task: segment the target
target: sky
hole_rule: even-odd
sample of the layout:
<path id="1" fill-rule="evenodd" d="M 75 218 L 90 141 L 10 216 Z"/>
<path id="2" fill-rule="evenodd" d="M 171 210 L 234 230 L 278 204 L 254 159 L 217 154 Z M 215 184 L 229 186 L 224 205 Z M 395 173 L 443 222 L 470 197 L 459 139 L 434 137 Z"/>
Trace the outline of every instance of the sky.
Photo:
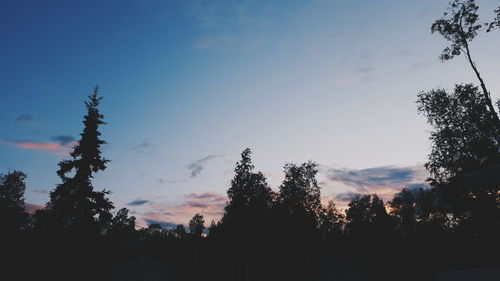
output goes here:
<path id="1" fill-rule="evenodd" d="M 26 203 L 31 209 L 44 204 L 57 183 L 57 163 L 67 157 L 83 128 L 84 100 L 97 84 L 103 99 L 101 109 L 107 124 L 101 127 L 102 137 L 109 143 L 103 147 L 103 155 L 112 161 L 106 170 L 95 176 L 95 188 L 112 190 L 111 199 L 117 208 L 128 207 L 140 226 L 158 222 L 165 226 L 186 223 L 196 213 L 204 214 L 206 222 L 220 218 L 235 165 L 244 149 L 250 147 L 256 170 L 264 172 L 273 190 L 278 190 L 285 163 L 317 162 L 324 201 L 332 199 L 343 209 L 353 193 L 378 193 L 387 200 L 403 187 L 421 186 L 427 176 L 423 167 L 430 149 L 429 134 L 431 129 L 417 112 L 415 101 L 418 92 L 439 88 L 451 90 L 456 83 L 477 83 L 463 56 L 442 64 L 437 57 L 447 44 L 439 35 L 430 33 L 430 24 L 444 12 L 447 1 L 426 0 L 414 1 L 388 0 L 368 1 L 336 0 L 274 0 L 262 1 L 240 0 L 123 0 L 49 1 L 5 0 L 0 2 L 0 84 L 0 174 L 17 169 L 27 173 Z M 498 74 L 500 31 L 482 34 L 471 43 L 474 58 L 495 100 L 500 97 L 500 82 Z M 481 23 L 491 19 L 498 0 L 478 0 Z"/>

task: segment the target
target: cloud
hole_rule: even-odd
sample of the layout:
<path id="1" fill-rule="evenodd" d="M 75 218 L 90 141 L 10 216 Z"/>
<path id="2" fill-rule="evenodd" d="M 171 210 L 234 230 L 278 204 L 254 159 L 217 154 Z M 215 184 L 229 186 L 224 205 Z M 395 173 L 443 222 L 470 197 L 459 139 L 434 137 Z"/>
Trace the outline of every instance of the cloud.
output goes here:
<path id="1" fill-rule="evenodd" d="M 155 151 L 156 145 L 148 141 L 144 141 L 139 144 L 135 145 L 131 148 L 132 151 L 136 151 L 138 153 L 142 153 L 146 152 L 150 153 Z"/>
<path id="2" fill-rule="evenodd" d="M 163 228 L 167 229 L 171 229 L 175 228 L 178 224 L 173 223 L 171 222 L 159 220 L 151 219 L 144 219 L 148 225 L 148 226 L 154 224 L 158 224 Z"/>
<path id="3" fill-rule="evenodd" d="M 0 143 L 14 146 L 18 148 L 29 149 L 41 150 L 51 152 L 58 154 L 64 154 L 68 152 L 76 143 L 76 141 L 71 141 L 73 142 L 63 144 L 60 140 L 49 142 L 30 140 L 13 140 L 2 138 L 0 138 Z"/>
<path id="4" fill-rule="evenodd" d="M 227 197 L 221 194 L 210 192 L 204 192 L 200 193 L 192 193 L 185 196 L 186 200 L 184 204 L 180 206 L 189 210 L 196 209 L 201 209 L 206 212 L 214 213 L 218 214 L 221 213 L 225 206 L 227 199 Z"/>
<path id="5" fill-rule="evenodd" d="M 334 200 L 343 203 L 350 201 L 350 197 L 356 193 L 365 194 L 370 194 L 377 193 L 386 201 L 392 199 L 395 193 L 406 187 L 411 188 L 428 187 L 425 183 L 428 174 L 424 167 L 420 165 L 406 167 L 388 166 L 378 167 L 363 169 L 339 169 L 330 167 L 326 169 L 326 180 L 322 183 L 337 190 L 343 187 L 342 192 L 334 192 L 332 196 Z"/>
<path id="6" fill-rule="evenodd" d="M 158 181 L 157 182 L 161 184 L 180 183 L 183 183 L 187 181 L 185 180 L 169 180 L 164 178 L 160 178 L 156 180 Z"/>
<path id="7" fill-rule="evenodd" d="M 373 67 L 361 67 L 359 70 L 360 73 L 363 74 L 368 74 L 372 72 L 373 71 Z"/>
<path id="8" fill-rule="evenodd" d="M 205 167 L 206 163 L 211 160 L 225 156 L 223 155 L 210 155 L 205 157 L 194 161 L 190 164 L 189 163 L 188 168 L 190 171 L 190 177 L 193 178 L 199 175 Z"/>
<path id="9" fill-rule="evenodd" d="M 138 199 L 133 201 L 132 201 L 126 204 L 126 205 L 131 206 L 139 206 L 149 203 L 149 200 L 144 200 Z"/>
<path id="10" fill-rule="evenodd" d="M 334 199 L 334 201 L 349 202 L 353 199 L 352 198 L 357 194 L 354 192 L 343 192 L 345 193 L 341 193 L 335 194 Z"/>
<path id="11" fill-rule="evenodd" d="M 32 115 L 28 114 L 21 114 L 23 115 L 19 115 L 15 120 L 16 122 L 21 123 L 29 123 L 35 121 L 34 117 Z"/>
<path id="12" fill-rule="evenodd" d="M 40 189 L 36 189 L 38 190 L 34 190 L 31 192 L 45 195 L 49 194 L 49 191 Z"/>
<path id="13" fill-rule="evenodd" d="M 147 205 L 146 210 L 137 211 L 136 217 L 138 218 L 138 226 L 147 226 L 149 222 L 153 221 L 160 222 L 166 222 L 180 224 L 187 224 L 192 217 L 197 213 L 202 214 L 204 217 L 206 222 L 210 222 L 212 220 L 219 220 L 223 213 L 228 198 L 225 195 L 213 192 L 201 192 L 184 195 L 180 202 L 151 202 Z"/>
<path id="14" fill-rule="evenodd" d="M 75 143 L 76 141 L 74 137 L 69 135 L 58 135 L 60 136 L 55 136 L 51 137 L 51 141 L 52 140 L 62 145 L 62 146 L 66 146 L 70 144 Z"/>
<path id="15" fill-rule="evenodd" d="M 185 196 L 185 197 L 190 199 L 194 199 L 199 200 L 197 199 L 205 200 L 222 201 L 226 200 L 226 197 L 222 195 L 216 193 L 210 192 L 203 192 L 201 193 L 192 193 Z"/>
<path id="16" fill-rule="evenodd" d="M 417 175 L 421 175 L 421 169 L 418 167 L 402 167 L 387 166 L 383 167 L 378 167 L 358 170 L 350 169 L 340 169 L 330 168 L 327 173 L 329 180 L 341 182 L 354 187 L 359 191 L 363 192 L 368 190 L 369 188 L 381 186 L 396 186 L 413 183 L 414 177 Z"/>
<path id="17" fill-rule="evenodd" d="M 42 209 L 45 207 L 42 205 L 36 204 L 25 202 L 25 210 L 26 212 L 31 214 L 36 213 L 34 212 L 40 209 Z"/>

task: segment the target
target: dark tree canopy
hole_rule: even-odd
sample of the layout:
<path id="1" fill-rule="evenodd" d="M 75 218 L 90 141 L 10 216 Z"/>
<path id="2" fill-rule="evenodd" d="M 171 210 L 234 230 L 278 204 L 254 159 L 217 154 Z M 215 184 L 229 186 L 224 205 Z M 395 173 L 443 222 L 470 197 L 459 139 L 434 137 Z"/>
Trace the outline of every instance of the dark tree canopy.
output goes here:
<path id="1" fill-rule="evenodd" d="M 2 175 L 0 173 L 0 220 L 2 223 L 2 228 L 9 232 L 18 232 L 22 230 L 26 222 L 26 215 L 24 207 L 24 195 L 26 187 L 25 183 L 26 175 L 20 171 L 15 171 Z"/>
<path id="2" fill-rule="evenodd" d="M 173 233 L 177 238 L 182 238 L 180 239 L 187 237 L 187 233 L 186 229 L 183 224 L 179 224 L 174 228 Z"/>
<path id="3" fill-rule="evenodd" d="M 234 171 L 235 173 L 234 177 L 231 182 L 231 186 L 227 192 L 229 200 L 225 210 L 229 210 L 232 208 L 265 208 L 270 206 L 272 199 L 272 192 L 266 181 L 266 179 L 261 172 L 254 172 L 254 167 L 251 161 L 251 150 L 247 148 L 241 153 L 241 161 L 237 163 Z"/>
<path id="4" fill-rule="evenodd" d="M 136 218 L 133 216 L 129 216 L 129 210 L 125 208 L 121 208 L 111 220 L 107 234 L 111 236 L 116 236 L 121 237 L 125 236 L 129 234 L 135 230 L 135 222 Z"/>
<path id="5" fill-rule="evenodd" d="M 106 169 L 106 165 L 109 161 L 101 156 L 101 146 L 106 143 L 100 137 L 99 126 L 105 123 L 98 107 L 102 98 L 98 96 L 98 86 L 85 102 L 87 113 L 83 119 L 84 128 L 80 139 L 70 155 L 72 159 L 60 161 L 59 165 L 60 169 L 57 172 L 62 181 L 50 195 L 50 199 L 45 210 L 38 215 L 48 215 L 50 220 L 58 227 L 64 229 L 71 229 L 79 233 L 102 233 L 111 221 L 112 216 L 110 212 L 113 207 L 112 203 L 107 197 L 109 191 L 95 191 L 92 183 L 92 179 L 95 173 Z"/>
<path id="6" fill-rule="evenodd" d="M 469 173 L 487 165 L 494 163 L 500 158 L 498 152 L 500 136 L 494 120 L 486 107 L 487 101 L 484 96 L 479 92 L 478 88 L 470 84 L 457 85 L 451 95 L 442 89 L 421 92 L 418 96 L 418 111 L 426 117 L 429 123 L 434 129 L 431 133 L 432 146 L 428 161 L 425 166 L 431 174 L 433 183 L 444 182 L 451 178 L 465 173 Z"/>
<path id="7" fill-rule="evenodd" d="M 474 0 L 454 0 L 449 3 L 448 12 L 444 13 L 443 17 L 437 20 L 432 24 L 431 29 L 432 33 L 437 32 L 452 44 L 444 49 L 440 57 L 444 61 L 452 59 L 463 52 L 468 53 L 468 42 L 473 40 L 477 35 L 482 25 L 477 23 L 479 19 L 477 12 L 479 8 L 476 4 Z"/>
<path id="8" fill-rule="evenodd" d="M 369 195 L 362 195 L 356 194 L 349 203 L 346 212 L 346 218 L 348 222 L 346 226 L 346 231 L 351 234 L 356 235 L 367 235 L 374 234 L 374 232 L 379 232 L 387 227 L 390 219 L 388 214 L 387 214 L 383 200 L 379 198 L 377 194 Z"/>
<path id="9" fill-rule="evenodd" d="M 230 187 L 227 192 L 228 196 L 228 201 L 225 207 L 222 222 L 225 228 L 229 231 L 233 233 L 234 243 L 239 243 L 236 240 L 253 239 L 256 230 L 260 228 L 263 221 L 272 204 L 273 193 L 266 180 L 265 176 L 260 172 L 255 172 L 250 156 L 252 152 L 247 148 L 242 152 L 240 162 L 236 163 L 235 174 Z"/>
<path id="10" fill-rule="evenodd" d="M 200 238 L 205 228 L 204 222 L 205 224 L 204 217 L 200 214 L 195 214 L 189 223 L 189 228 L 190 234 L 195 238 Z"/>
<path id="11" fill-rule="evenodd" d="M 290 214 L 303 214 L 309 217 L 316 223 L 318 223 L 318 217 L 321 210 L 321 188 L 318 183 L 316 177 L 317 172 L 318 172 L 316 163 L 310 161 L 301 165 L 291 164 L 287 164 L 284 166 L 285 178 L 280 186 L 279 197 L 280 205 Z"/>
<path id="12" fill-rule="evenodd" d="M 322 207 L 319 217 L 320 223 L 320 230 L 324 238 L 325 237 L 335 235 L 339 235 L 343 232 L 344 222 L 344 216 L 340 210 L 338 210 L 334 202 L 331 199 L 326 206 Z"/>
<path id="13" fill-rule="evenodd" d="M 431 190 L 426 190 L 422 188 L 414 189 L 405 188 L 395 195 L 393 199 L 388 202 L 391 216 L 395 219 L 395 227 L 402 235 L 407 236 L 413 235 L 417 232 L 419 224 L 426 224 L 430 223 L 431 214 L 435 213 L 436 199 L 430 194 Z"/>

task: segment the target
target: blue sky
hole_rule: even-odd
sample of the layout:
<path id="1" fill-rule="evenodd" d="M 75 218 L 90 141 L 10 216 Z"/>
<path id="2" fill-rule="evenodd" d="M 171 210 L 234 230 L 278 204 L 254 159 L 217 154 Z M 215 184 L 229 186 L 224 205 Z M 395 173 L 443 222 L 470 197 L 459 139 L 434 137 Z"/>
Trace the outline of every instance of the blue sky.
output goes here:
<path id="1" fill-rule="evenodd" d="M 219 216 L 235 163 L 244 147 L 251 147 L 256 168 L 264 172 L 275 190 L 282 178 L 282 167 L 285 162 L 303 162 L 311 159 L 319 163 L 324 199 L 334 198 L 340 206 L 351 192 L 380 192 L 388 197 L 403 186 L 421 183 L 426 176 L 421 167 L 429 150 L 429 128 L 422 116 L 417 115 L 415 102 L 418 91 L 440 87 L 451 89 L 454 83 L 477 81 L 461 56 L 447 63 L 439 63 L 438 56 L 446 44 L 438 35 L 430 33 L 430 24 L 443 13 L 447 1 L 430 0 L 412 1 L 383 0 L 379 1 L 316 0 L 230 1 L 174 0 L 42 1 L 8 0 L 0 2 L 0 63 L 1 102 L 0 121 L 0 173 L 19 168 L 28 174 L 27 202 L 43 205 L 57 182 L 57 162 L 65 157 L 71 142 L 82 131 L 83 99 L 99 83 L 104 100 L 101 108 L 108 125 L 102 127 L 103 138 L 108 141 L 103 154 L 112 160 L 107 170 L 96 177 L 96 187 L 110 189 L 116 206 L 131 208 L 143 224 L 153 220 L 172 223 L 185 223 L 197 211 L 211 219 Z M 471 44 L 476 61 L 495 99 L 500 91 L 498 71 L 500 37 L 498 31 L 482 35 Z M 486 21 L 493 17 L 494 0 L 479 0 L 481 20 Z"/>

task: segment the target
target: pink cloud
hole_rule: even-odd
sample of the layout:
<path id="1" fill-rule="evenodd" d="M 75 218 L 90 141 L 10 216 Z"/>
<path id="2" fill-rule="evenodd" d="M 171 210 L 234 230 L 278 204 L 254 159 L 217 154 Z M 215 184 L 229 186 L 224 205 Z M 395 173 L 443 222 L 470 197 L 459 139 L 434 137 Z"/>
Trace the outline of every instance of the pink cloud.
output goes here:
<path id="1" fill-rule="evenodd" d="M 36 213 L 34 212 L 40 209 L 42 209 L 45 207 L 42 205 L 31 203 L 25 202 L 25 210 L 26 212 L 31 214 Z"/>
<path id="2" fill-rule="evenodd" d="M 68 143 L 52 142 L 33 141 L 29 140 L 21 140 L 23 141 L 14 140 L 0 139 L 0 143 L 11 145 L 19 148 L 26 149 L 31 149 L 47 151 L 52 152 L 58 154 L 65 154 L 69 152 L 77 143 L 77 141 L 72 141 Z"/>
<path id="3" fill-rule="evenodd" d="M 138 218 L 137 224 L 139 228 L 147 226 L 147 221 L 153 221 L 187 225 L 190 219 L 197 213 L 202 214 L 204 217 L 206 226 L 207 228 L 212 220 L 218 221 L 222 217 L 227 199 L 224 195 L 213 192 L 202 192 L 200 193 L 192 193 L 184 196 L 183 202 L 177 204 L 173 204 L 166 202 L 154 202 L 147 206 L 147 209 L 142 213 L 135 213 Z"/>

